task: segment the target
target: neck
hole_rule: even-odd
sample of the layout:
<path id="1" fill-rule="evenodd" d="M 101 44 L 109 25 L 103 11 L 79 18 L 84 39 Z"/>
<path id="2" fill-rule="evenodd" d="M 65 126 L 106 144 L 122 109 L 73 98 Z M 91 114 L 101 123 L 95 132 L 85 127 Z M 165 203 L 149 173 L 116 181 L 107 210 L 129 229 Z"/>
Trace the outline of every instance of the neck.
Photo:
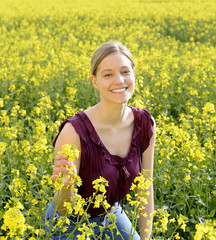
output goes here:
<path id="1" fill-rule="evenodd" d="M 111 105 L 104 102 L 99 102 L 96 106 L 98 114 L 99 113 L 98 117 L 100 118 L 103 123 L 108 124 L 114 127 L 118 127 L 121 123 L 125 121 L 128 115 L 128 113 L 127 104 L 111 104 Z"/>

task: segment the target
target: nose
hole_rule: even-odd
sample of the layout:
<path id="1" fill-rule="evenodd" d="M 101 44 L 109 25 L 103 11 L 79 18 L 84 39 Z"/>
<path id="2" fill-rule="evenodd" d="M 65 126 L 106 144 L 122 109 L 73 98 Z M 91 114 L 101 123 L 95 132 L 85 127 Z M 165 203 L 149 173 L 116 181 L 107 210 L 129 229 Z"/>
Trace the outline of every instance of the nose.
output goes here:
<path id="1" fill-rule="evenodd" d="M 124 81 L 124 77 L 121 73 L 117 73 L 116 75 L 115 82 L 118 83 L 124 83 L 125 79 Z"/>

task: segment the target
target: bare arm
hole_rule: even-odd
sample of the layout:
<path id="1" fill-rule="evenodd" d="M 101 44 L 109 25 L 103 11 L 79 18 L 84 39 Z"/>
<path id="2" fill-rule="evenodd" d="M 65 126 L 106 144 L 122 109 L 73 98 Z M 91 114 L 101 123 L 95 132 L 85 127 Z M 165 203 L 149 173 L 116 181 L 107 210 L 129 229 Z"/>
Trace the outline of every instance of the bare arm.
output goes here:
<path id="1" fill-rule="evenodd" d="M 67 175 L 68 170 L 72 165 L 73 163 L 72 163 L 67 160 L 65 155 L 61 155 L 57 154 L 58 152 L 62 150 L 62 146 L 65 144 L 75 144 L 78 149 L 81 153 L 80 139 L 74 128 L 71 123 L 66 123 L 64 127 L 60 133 L 57 139 L 55 146 L 55 163 L 53 169 L 53 174 L 51 177 L 52 180 L 54 180 L 60 175 L 58 174 L 64 173 L 64 175 Z M 63 188 L 60 190 L 60 194 L 58 197 L 59 204 L 57 209 L 59 213 L 63 214 L 61 215 L 66 215 L 66 210 L 63 205 L 64 205 L 64 202 L 71 202 L 71 198 L 73 198 L 74 194 L 74 192 L 70 189 L 67 190 Z M 74 160 L 74 166 L 75 164 L 74 173 L 75 174 L 79 173 L 80 165 L 80 154 L 79 157 Z M 64 183 L 65 186 L 70 185 L 69 181 L 71 180 L 69 178 L 63 177 Z M 57 200 L 57 191 L 54 196 L 54 202 L 58 201 Z"/>
<path id="2" fill-rule="evenodd" d="M 141 232 L 140 234 L 141 236 L 141 240 L 150 239 L 150 237 L 152 230 L 152 224 L 153 218 L 149 215 L 153 212 L 154 208 L 153 188 L 153 183 L 152 183 L 149 189 L 150 194 L 148 199 L 148 203 L 149 204 L 145 205 L 145 210 L 143 210 L 143 213 L 147 213 L 147 217 L 142 216 L 142 212 L 140 214 L 139 223 L 140 228 Z M 143 169 L 147 169 L 151 171 L 147 177 L 149 177 L 153 178 L 153 171 L 154 153 L 154 149 L 156 134 L 156 125 L 154 121 L 153 131 L 153 135 L 151 138 L 149 147 L 143 152 L 142 158 L 142 167 Z M 151 224 L 148 225 L 148 221 L 151 221 Z M 144 230 L 148 229 L 147 230 L 147 231 Z"/>

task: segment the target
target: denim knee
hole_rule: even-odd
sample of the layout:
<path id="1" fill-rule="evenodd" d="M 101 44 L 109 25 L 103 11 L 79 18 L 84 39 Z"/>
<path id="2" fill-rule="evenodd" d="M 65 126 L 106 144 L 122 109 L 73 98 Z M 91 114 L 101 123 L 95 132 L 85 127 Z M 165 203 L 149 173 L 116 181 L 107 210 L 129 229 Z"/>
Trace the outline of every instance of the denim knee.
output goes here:
<path id="1" fill-rule="evenodd" d="M 63 228 L 56 227 L 57 222 L 60 216 L 61 217 L 63 216 L 56 210 L 55 212 L 55 203 L 52 201 L 48 208 L 46 212 L 46 216 L 45 231 L 47 236 L 52 235 L 53 240 L 58 239 L 65 240 L 69 234 L 73 232 L 73 237 L 69 239 L 77 239 L 77 235 L 82 234 L 78 229 L 75 229 L 79 220 L 80 216 L 70 216 L 67 218 L 71 221 L 69 225 L 65 224 L 64 223 L 62 227 L 67 227 L 67 229 L 63 234 L 62 229 Z M 88 223 L 93 223 L 94 221 L 97 225 L 94 229 L 94 235 L 99 235 L 100 233 L 100 226 L 105 226 L 107 219 L 106 215 L 102 215 L 94 218 L 89 218 L 88 222 L 85 219 L 82 223 L 88 225 Z M 90 236 L 91 239 L 94 239 L 93 236 Z"/>

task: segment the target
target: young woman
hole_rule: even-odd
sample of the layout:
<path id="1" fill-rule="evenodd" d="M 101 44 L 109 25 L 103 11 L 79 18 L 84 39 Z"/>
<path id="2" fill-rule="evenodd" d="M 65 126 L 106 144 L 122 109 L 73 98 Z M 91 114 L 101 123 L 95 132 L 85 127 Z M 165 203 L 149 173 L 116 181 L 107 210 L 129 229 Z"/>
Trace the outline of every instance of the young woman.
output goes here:
<path id="1" fill-rule="evenodd" d="M 131 223 L 119 203 L 129 192 L 132 182 L 142 169 L 147 169 L 151 170 L 150 178 L 152 177 L 153 169 L 154 147 L 156 130 L 154 119 L 147 110 L 128 106 L 127 104 L 134 91 L 135 83 L 135 64 L 130 52 L 125 46 L 116 42 L 107 42 L 98 48 L 93 55 L 91 62 L 92 83 L 95 89 L 99 92 L 100 98 L 100 102 L 86 110 L 77 112 L 77 114 L 71 118 L 64 121 L 59 128 L 59 132 L 53 143 L 55 147 L 55 164 L 53 170 L 52 180 L 55 180 L 61 172 L 66 173 L 71 166 L 71 162 L 67 161 L 66 156 L 57 154 L 62 148 L 63 144 L 75 144 L 80 151 L 80 155 L 75 161 L 75 173 L 81 177 L 82 181 L 82 185 L 79 189 L 79 193 L 85 198 L 90 197 L 94 191 L 92 187 L 92 181 L 101 176 L 108 180 L 109 184 L 107 192 L 107 201 L 113 207 L 110 212 L 115 214 L 117 218 L 116 226 L 125 240 L 129 238 L 129 233 L 132 227 Z M 153 198 L 153 185 L 150 186 L 150 194 L 146 208 L 147 217 L 143 217 L 140 213 L 139 223 L 140 229 L 140 237 L 136 231 L 134 239 L 149 239 L 151 234 L 152 224 L 147 224 L 147 220 L 152 221 L 150 215 L 153 211 L 154 207 Z M 99 225 L 107 226 L 108 219 L 102 208 L 93 208 L 91 205 L 89 212 L 91 216 L 90 221 L 95 222 Z M 61 189 L 60 196 L 61 200 L 55 215 L 57 217 L 66 214 L 66 210 L 63 205 L 65 201 L 68 202 L 72 200 L 75 193 L 71 190 L 67 190 Z M 53 200 L 47 211 L 46 219 L 49 221 L 52 217 L 57 196 L 56 194 Z M 75 226 L 72 221 L 67 231 L 61 234 L 60 239 L 67 239 L 66 234 L 74 229 Z M 70 179 L 64 177 L 64 184 L 68 186 Z M 95 227 L 94 235 L 99 235 L 99 227 Z M 118 235 L 114 230 L 114 239 L 123 239 Z M 112 239 L 112 235 L 107 227 L 106 234 Z M 81 233 L 76 229 L 73 239 L 77 239 L 76 235 Z M 52 239 L 59 239 L 58 231 Z M 103 239 L 106 239 L 104 234 Z"/>

